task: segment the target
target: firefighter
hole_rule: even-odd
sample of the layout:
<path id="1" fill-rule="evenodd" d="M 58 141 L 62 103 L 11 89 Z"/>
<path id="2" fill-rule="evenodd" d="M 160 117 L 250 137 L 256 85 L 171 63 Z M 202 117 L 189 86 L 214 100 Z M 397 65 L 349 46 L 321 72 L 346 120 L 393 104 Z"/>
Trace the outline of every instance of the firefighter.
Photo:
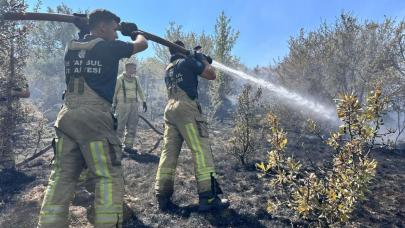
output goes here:
<path id="1" fill-rule="evenodd" d="M 155 188 L 158 206 L 161 210 L 166 211 L 176 207 L 171 201 L 171 197 L 173 193 L 174 178 L 179 154 L 184 140 L 192 152 L 199 197 L 199 211 L 203 212 L 215 209 L 223 209 L 229 207 L 229 202 L 220 199 L 217 194 L 223 194 L 217 182 L 212 151 L 209 143 L 207 123 L 203 116 L 198 100 L 197 87 L 198 89 L 198 76 L 207 80 L 214 80 L 216 77 L 215 71 L 208 61 L 213 61 L 197 51 L 193 56 L 186 56 L 173 49 L 169 49 L 171 55 L 170 62 L 166 69 L 165 81 L 168 93 L 168 102 L 165 109 L 164 115 L 165 125 L 163 150 L 161 154 L 159 165 L 157 172 Z M 184 43 L 179 40 L 174 43 L 184 47 Z"/>
<path id="2" fill-rule="evenodd" d="M 81 39 L 75 40 L 68 43 L 65 54 L 65 71 L 67 87 L 62 108 L 58 114 L 55 126 L 57 137 L 54 142 L 55 155 L 54 166 L 41 208 L 38 227 L 68 227 L 68 220 L 69 204 L 71 203 L 77 181 L 83 167 L 87 166 L 95 184 L 95 197 L 94 201 L 95 213 L 95 227 L 121 227 L 123 215 L 123 183 L 120 142 L 114 128 L 114 121 L 111 108 L 117 76 L 119 60 L 144 50 L 148 47 L 146 38 L 137 32 L 137 26 L 132 23 L 120 23 L 120 18 L 111 12 L 99 8 L 88 15 L 88 23 L 90 34 Z M 134 42 L 128 42 L 118 41 L 116 31 L 120 24 L 121 33 L 125 36 L 130 36 Z"/>
<path id="3" fill-rule="evenodd" d="M 118 77 L 114 95 L 113 108 L 117 117 L 118 122 L 117 129 L 117 133 L 122 142 L 124 151 L 129 152 L 137 152 L 137 150 L 133 148 L 133 145 L 136 134 L 136 130 L 139 118 L 138 111 L 139 103 L 142 103 L 143 111 L 146 112 L 147 110 L 147 106 L 145 101 L 143 92 L 136 75 L 136 67 L 137 67 L 135 63 L 125 63 L 125 71 Z"/>

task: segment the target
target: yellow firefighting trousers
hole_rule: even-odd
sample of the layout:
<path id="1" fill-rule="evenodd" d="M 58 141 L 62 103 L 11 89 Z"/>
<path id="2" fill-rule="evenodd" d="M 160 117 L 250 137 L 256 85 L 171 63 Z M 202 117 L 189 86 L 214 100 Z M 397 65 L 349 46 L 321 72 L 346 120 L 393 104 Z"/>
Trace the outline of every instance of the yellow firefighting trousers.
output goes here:
<path id="1" fill-rule="evenodd" d="M 127 102 L 122 101 L 117 104 L 116 110 L 117 118 L 118 122 L 117 133 L 119 137 L 122 141 L 125 146 L 132 148 L 136 134 L 137 127 L 139 118 L 138 111 L 138 102 L 133 99 L 127 98 Z"/>
<path id="2" fill-rule="evenodd" d="M 121 164 L 121 155 L 120 142 L 113 127 L 113 119 L 111 113 L 111 105 L 100 97 L 85 84 L 85 89 L 83 94 L 68 93 L 65 99 L 65 103 L 58 115 L 55 125 L 57 136 L 55 146 L 55 154 L 54 167 L 50 177 L 49 182 L 42 205 L 38 226 L 51 228 L 68 227 L 68 222 L 69 206 L 74 194 L 75 187 L 83 167 L 86 165 L 95 184 L 95 227 L 121 227 L 123 214 L 123 180 Z"/>
<path id="3" fill-rule="evenodd" d="M 166 106 L 164 116 L 165 122 L 164 141 L 163 150 L 161 154 L 156 178 L 155 189 L 157 194 L 170 197 L 173 191 L 175 172 L 179 155 L 184 140 L 193 153 L 193 160 L 198 188 L 198 193 L 211 191 L 211 175 L 215 176 L 215 171 L 212 152 L 208 135 L 207 123 L 202 114 L 196 100 L 192 100 L 187 96 L 185 92 L 179 89 L 176 93 L 170 94 L 168 103 Z"/>

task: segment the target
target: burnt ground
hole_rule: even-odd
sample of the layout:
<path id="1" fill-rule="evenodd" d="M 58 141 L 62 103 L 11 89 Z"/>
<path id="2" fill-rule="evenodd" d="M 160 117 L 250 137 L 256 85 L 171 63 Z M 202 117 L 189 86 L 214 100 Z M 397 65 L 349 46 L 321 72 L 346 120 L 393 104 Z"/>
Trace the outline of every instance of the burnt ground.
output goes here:
<path id="1" fill-rule="evenodd" d="M 220 126 L 211 128 L 211 137 L 216 164 L 221 184 L 226 196 L 231 202 L 231 207 L 220 213 L 208 213 L 202 214 L 197 212 L 198 198 L 190 151 L 184 146 L 180 156 L 175 185 L 175 192 L 173 200 L 180 208 L 170 213 L 162 213 L 158 211 L 155 201 L 153 188 L 155 175 L 159 159 L 160 147 L 153 151 L 149 151 L 160 137 L 145 127 L 140 130 L 137 144 L 140 154 L 126 155 L 123 161 L 124 173 L 126 187 L 125 208 L 126 220 L 125 227 L 276 227 L 307 226 L 304 222 L 299 221 L 292 217 L 272 215 L 266 212 L 266 204 L 270 191 L 265 182 L 259 178 L 253 165 L 249 168 L 242 168 L 235 159 L 225 152 L 224 142 L 228 139 L 230 131 L 229 126 Z M 405 150 L 390 151 L 378 150 L 373 155 L 379 163 L 376 177 L 371 185 L 371 190 L 367 195 L 367 199 L 358 206 L 349 225 L 357 227 L 405 227 Z M 50 169 L 51 151 L 21 168 L 16 173 L 0 173 L 0 227 L 35 227 L 38 220 L 38 214 Z M 326 147 L 320 144 L 318 140 L 310 137 L 302 138 L 293 133 L 289 133 L 290 142 L 288 147 L 296 156 L 304 162 L 310 157 L 315 163 L 327 158 Z M 92 209 L 91 205 L 92 197 L 82 186 L 78 186 L 76 197 L 70 209 L 71 227 L 92 227 L 90 223 Z M 266 159 L 266 149 L 265 147 L 252 156 L 251 163 Z M 304 153 L 305 149 L 311 152 Z"/>

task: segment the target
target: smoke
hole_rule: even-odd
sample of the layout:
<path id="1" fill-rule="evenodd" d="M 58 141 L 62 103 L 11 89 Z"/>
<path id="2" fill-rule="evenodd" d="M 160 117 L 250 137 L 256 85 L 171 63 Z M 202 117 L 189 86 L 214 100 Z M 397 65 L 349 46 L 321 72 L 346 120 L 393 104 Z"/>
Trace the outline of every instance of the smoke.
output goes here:
<path id="1" fill-rule="evenodd" d="M 251 82 L 262 88 L 271 92 L 275 95 L 281 98 L 286 101 L 289 106 L 297 110 L 304 110 L 313 114 L 325 120 L 338 123 L 338 120 L 336 116 L 336 111 L 334 107 L 328 107 L 318 102 L 303 96 L 303 95 L 290 91 L 283 87 L 270 82 L 250 75 L 242 71 L 231 68 L 224 65 L 219 62 L 213 61 L 212 65 L 216 68 L 224 72 L 233 77 Z"/>
<path id="2" fill-rule="evenodd" d="M 404 128 L 405 120 L 405 115 L 404 111 L 399 113 L 394 111 L 390 111 L 383 116 L 384 123 L 381 127 L 379 131 L 380 134 L 382 134 L 395 130 L 395 133 L 386 135 L 384 138 L 384 142 L 385 141 L 389 140 L 393 142 L 397 141 L 398 144 L 402 144 L 405 143 L 405 129 L 401 134 L 400 130 Z"/>

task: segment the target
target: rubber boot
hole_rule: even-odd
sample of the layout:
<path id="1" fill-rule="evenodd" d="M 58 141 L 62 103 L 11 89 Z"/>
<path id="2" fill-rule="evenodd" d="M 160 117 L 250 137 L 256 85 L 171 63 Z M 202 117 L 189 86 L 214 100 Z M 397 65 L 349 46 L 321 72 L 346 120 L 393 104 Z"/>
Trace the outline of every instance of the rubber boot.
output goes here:
<path id="1" fill-rule="evenodd" d="M 164 211 L 169 211 L 177 209 L 177 205 L 176 205 L 171 201 L 170 196 L 165 196 L 158 194 L 157 193 L 156 198 L 158 205 L 159 210 Z"/>
<path id="2" fill-rule="evenodd" d="M 135 154 L 138 152 L 137 149 L 127 146 L 124 146 L 123 149 L 125 152 Z"/>
<path id="3" fill-rule="evenodd" d="M 227 209 L 230 205 L 230 204 L 227 199 L 220 199 L 217 195 L 213 195 L 212 192 L 204 192 L 199 194 L 199 205 L 198 210 L 201 212 L 205 212 L 219 210 Z"/>

